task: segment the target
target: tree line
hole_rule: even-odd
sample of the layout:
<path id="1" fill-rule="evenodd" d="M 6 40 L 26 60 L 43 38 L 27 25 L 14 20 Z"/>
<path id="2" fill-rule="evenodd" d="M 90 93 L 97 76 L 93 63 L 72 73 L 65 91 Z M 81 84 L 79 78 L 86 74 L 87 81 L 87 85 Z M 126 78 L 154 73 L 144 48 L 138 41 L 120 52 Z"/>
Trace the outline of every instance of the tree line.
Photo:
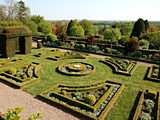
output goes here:
<path id="1" fill-rule="evenodd" d="M 0 26 L 17 26 L 24 25 L 28 27 L 32 32 L 33 35 L 46 35 L 49 41 L 54 41 L 59 39 L 63 39 L 65 36 L 86 37 L 90 38 L 96 36 L 97 36 L 104 40 L 108 41 L 108 43 L 112 43 L 117 44 L 128 46 L 130 49 L 131 45 L 134 49 L 130 51 L 133 51 L 138 48 L 145 49 L 160 49 L 160 27 L 153 23 L 154 22 L 149 22 L 148 20 L 144 20 L 140 18 L 135 22 L 131 21 L 125 22 L 114 22 L 111 24 L 103 26 L 99 25 L 95 25 L 90 21 L 85 19 L 80 21 L 76 20 L 64 21 L 49 21 L 45 20 L 42 16 L 36 15 L 31 15 L 30 10 L 25 4 L 23 1 L 7 0 L 5 0 L 6 4 L 4 5 L 0 5 Z"/>

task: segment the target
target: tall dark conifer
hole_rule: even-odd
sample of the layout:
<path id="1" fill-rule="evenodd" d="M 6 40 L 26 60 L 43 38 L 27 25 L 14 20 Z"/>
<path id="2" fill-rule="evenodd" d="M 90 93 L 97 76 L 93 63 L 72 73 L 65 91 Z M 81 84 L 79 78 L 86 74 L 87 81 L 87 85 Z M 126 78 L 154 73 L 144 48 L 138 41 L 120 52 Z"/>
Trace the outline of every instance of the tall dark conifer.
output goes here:
<path id="1" fill-rule="evenodd" d="M 143 19 L 139 18 L 135 23 L 130 37 L 132 38 L 133 36 L 136 37 L 140 38 L 142 34 L 146 32 L 146 27 L 145 23 Z"/>
<path id="2" fill-rule="evenodd" d="M 71 21 L 68 23 L 66 34 L 67 32 L 67 36 L 70 32 L 70 29 L 73 23 L 73 20 L 69 20 Z"/>
<path id="3" fill-rule="evenodd" d="M 150 25 L 149 24 L 148 20 L 146 20 L 144 21 L 145 27 L 145 32 L 148 32 L 149 30 Z"/>

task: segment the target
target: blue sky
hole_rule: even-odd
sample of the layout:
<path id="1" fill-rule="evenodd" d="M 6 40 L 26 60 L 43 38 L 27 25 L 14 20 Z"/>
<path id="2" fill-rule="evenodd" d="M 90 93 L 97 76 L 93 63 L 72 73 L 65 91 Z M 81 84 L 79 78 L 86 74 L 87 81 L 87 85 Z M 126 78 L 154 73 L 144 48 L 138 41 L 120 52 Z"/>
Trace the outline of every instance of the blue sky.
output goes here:
<path id="1" fill-rule="evenodd" d="M 137 20 L 139 17 L 150 20 L 160 20 L 160 13 L 159 15 L 160 9 L 160 0 L 24 0 L 27 6 L 31 9 L 31 13 L 34 14 L 44 16 L 45 19 L 53 20 L 66 19 L 80 19 L 99 20 Z M 5 1 L 4 0 L 0 0 L 1 1 Z"/>

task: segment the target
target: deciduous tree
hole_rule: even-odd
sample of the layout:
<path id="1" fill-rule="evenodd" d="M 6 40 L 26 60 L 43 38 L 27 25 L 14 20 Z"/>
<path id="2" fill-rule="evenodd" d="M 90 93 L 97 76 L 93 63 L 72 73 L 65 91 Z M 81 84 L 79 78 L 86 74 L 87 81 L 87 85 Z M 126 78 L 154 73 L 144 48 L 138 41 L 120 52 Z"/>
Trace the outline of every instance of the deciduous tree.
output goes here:
<path id="1" fill-rule="evenodd" d="M 125 48 L 127 54 L 129 52 L 134 52 L 139 48 L 139 44 L 138 39 L 137 37 L 133 37 L 131 38 L 130 38 L 126 44 L 126 50 Z"/>
<path id="2" fill-rule="evenodd" d="M 109 28 L 108 30 L 108 28 L 104 31 L 104 35 L 103 33 L 105 39 L 110 41 L 113 40 L 119 40 L 121 38 L 121 34 L 119 29 L 117 28 Z"/>
<path id="3" fill-rule="evenodd" d="M 16 1 L 14 0 L 5 0 L 6 4 L 6 10 L 7 20 L 11 20 L 15 19 L 16 15 Z"/>
<path id="4" fill-rule="evenodd" d="M 46 35 L 52 32 L 51 24 L 46 21 L 41 21 L 38 25 L 38 32 L 42 32 L 43 33 Z"/>
<path id="5" fill-rule="evenodd" d="M 5 20 L 6 18 L 6 6 L 2 5 L 0 5 L 0 20 Z"/>
<path id="6" fill-rule="evenodd" d="M 68 34 L 66 35 L 72 36 L 83 37 L 84 35 L 84 31 L 82 27 L 77 20 L 71 20 L 68 24 L 66 33 Z"/>
<path id="7" fill-rule="evenodd" d="M 82 19 L 81 24 L 84 30 L 86 36 L 87 35 L 94 35 L 96 31 L 95 28 L 91 22 L 87 20 L 83 20 Z"/>

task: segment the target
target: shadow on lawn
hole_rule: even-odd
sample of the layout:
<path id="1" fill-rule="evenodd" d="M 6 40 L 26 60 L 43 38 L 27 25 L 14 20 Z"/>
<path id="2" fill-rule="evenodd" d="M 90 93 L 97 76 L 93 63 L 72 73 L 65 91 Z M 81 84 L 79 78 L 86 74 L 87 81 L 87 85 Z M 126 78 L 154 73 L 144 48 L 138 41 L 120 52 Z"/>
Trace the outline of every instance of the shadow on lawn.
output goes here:
<path id="1" fill-rule="evenodd" d="M 138 104 L 139 100 L 140 97 L 142 92 L 138 92 L 138 93 L 135 100 L 134 104 L 131 111 L 130 110 L 130 114 L 128 120 L 133 120 L 134 115 Z"/>

